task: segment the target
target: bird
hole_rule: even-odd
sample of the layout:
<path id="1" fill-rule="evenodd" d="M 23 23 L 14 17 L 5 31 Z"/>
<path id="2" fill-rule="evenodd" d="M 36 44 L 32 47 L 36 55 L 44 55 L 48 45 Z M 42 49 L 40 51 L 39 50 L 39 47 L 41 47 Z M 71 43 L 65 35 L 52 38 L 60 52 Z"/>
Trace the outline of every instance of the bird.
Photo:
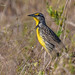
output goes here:
<path id="1" fill-rule="evenodd" d="M 36 23 L 36 26 L 35 29 L 36 29 L 37 38 L 37 37 L 40 44 L 43 46 L 47 53 L 51 56 L 51 54 L 54 51 L 57 54 L 57 56 L 59 56 L 59 51 L 61 51 L 60 49 L 64 48 L 64 49 L 66 49 L 65 45 L 62 42 L 59 37 L 55 33 L 52 29 L 47 26 L 44 15 L 42 13 L 34 13 L 27 16 L 33 17 L 34 20 L 35 20 Z M 57 48 L 59 48 L 57 49 Z M 58 50 L 59 49 L 59 51 Z M 57 49 L 57 50 L 56 50 Z"/>

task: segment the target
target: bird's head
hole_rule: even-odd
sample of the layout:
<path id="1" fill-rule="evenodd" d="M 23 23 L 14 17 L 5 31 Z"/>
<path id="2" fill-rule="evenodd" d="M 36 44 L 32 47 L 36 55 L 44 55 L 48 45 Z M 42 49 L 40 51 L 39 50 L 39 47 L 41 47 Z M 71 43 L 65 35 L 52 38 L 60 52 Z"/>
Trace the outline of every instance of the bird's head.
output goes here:
<path id="1" fill-rule="evenodd" d="M 27 15 L 32 17 L 34 17 L 32 18 L 36 21 L 36 25 L 40 24 L 38 23 L 41 22 L 39 23 L 45 22 L 45 19 L 43 14 L 41 13 L 35 13 L 33 14 Z"/>

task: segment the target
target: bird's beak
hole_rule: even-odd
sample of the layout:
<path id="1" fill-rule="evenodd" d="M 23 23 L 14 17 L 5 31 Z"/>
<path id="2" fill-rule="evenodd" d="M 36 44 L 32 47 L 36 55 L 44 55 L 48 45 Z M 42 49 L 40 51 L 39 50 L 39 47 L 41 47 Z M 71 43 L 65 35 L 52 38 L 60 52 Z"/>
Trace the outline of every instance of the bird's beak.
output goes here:
<path id="1" fill-rule="evenodd" d="M 27 16 L 36 17 L 36 15 L 35 14 L 31 14 Z"/>
<path id="2" fill-rule="evenodd" d="M 29 16 L 34 17 L 32 18 L 36 21 L 36 25 L 40 24 L 39 23 L 39 19 L 37 19 L 37 15 L 35 14 L 31 14 L 27 16 Z"/>

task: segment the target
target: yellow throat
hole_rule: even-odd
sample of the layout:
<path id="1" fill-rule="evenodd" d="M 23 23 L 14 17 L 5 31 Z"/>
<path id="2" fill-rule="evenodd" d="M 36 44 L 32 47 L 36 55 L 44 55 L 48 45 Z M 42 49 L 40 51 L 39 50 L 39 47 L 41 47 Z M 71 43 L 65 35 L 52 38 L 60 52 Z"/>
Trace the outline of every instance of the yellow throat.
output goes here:
<path id="1" fill-rule="evenodd" d="M 39 23 L 39 20 L 37 18 L 33 17 L 34 21 L 35 19 L 36 25 L 36 27 Z"/>

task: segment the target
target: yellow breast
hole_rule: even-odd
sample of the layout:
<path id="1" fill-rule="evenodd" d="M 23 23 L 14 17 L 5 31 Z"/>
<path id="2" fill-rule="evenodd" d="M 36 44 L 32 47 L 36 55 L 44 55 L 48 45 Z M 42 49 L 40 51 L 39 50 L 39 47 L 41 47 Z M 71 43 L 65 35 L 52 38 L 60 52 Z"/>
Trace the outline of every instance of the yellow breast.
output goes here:
<path id="1" fill-rule="evenodd" d="M 37 35 L 38 41 L 39 41 L 41 45 L 45 48 L 45 44 L 42 37 L 40 35 L 39 28 L 36 29 Z"/>
<path id="2" fill-rule="evenodd" d="M 44 42 L 42 37 L 40 35 L 39 28 L 36 29 L 37 35 L 37 37 L 39 42 L 45 49 L 47 53 L 51 56 L 48 49 L 46 47 L 45 42 Z"/>

